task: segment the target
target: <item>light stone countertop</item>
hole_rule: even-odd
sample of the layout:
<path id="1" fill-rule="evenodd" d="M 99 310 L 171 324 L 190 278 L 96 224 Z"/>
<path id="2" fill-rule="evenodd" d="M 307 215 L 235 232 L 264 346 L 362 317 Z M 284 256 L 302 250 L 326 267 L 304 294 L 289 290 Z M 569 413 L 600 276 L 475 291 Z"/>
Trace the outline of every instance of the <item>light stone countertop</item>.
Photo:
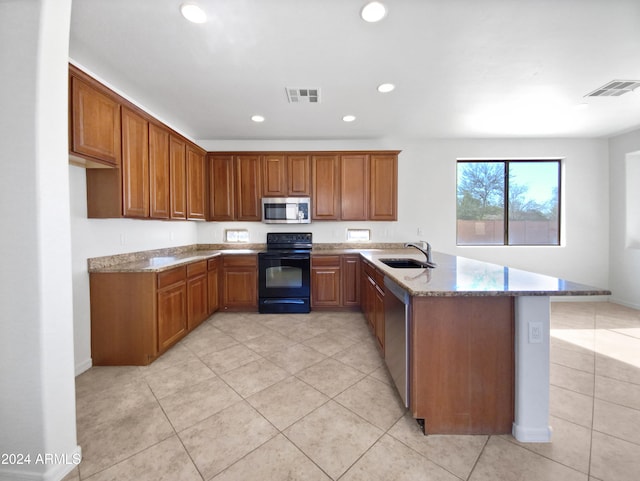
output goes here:
<path id="1" fill-rule="evenodd" d="M 405 258 L 425 261 L 425 256 L 413 249 L 397 248 L 395 244 L 390 248 L 337 245 L 320 245 L 313 247 L 312 255 L 359 254 L 413 296 L 430 296 L 441 297 L 464 296 L 609 296 L 611 291 L 553 277 L 458 256 L 450 255 L 434 251 L 432 256 L 437 268 L 417 268 L 410 269 L 392 268 L 379 261 L 386 258 Z M 251 245 L 244 249 L 226 248 L 216 245 L 188 246 L 89 259 L 89 272 L 160 272 L 201 260 L 205 260 L 222 255 L 245 254 L 256 254 L 264 249 L 264 245 Z"/>
<path id="2" fill-rule="evenodd" d="M 386 258 L 408 258 L 424 261 L 425 256 L 413 249 L 380 250 L 361 251 L 362 256 L 413 296 L 434 296 L 438 297 L 457 296 L 577 296 L 610 295 L 611 291 L 553 277 L 463 257 L 450 255 L 433 251 L 432 260 L 437 264 L 437 268 L 411 269 L 392 268 L 379 261 Z"/>
<path id="3" fill-rule="evenodd" d="M 193 250 L 180 253 L 169 253 L 130 261 L 120 262 L 115 261 L 106 265 L 93 265 L 89 261 L 89 272 L 97 273 L 130 272 L 160 272 L 184 265 L 203 260 L 206 260 L 226 254 L 256 254 L 259 250 L 249 249 L 226 249 L 224 250 Z"/>

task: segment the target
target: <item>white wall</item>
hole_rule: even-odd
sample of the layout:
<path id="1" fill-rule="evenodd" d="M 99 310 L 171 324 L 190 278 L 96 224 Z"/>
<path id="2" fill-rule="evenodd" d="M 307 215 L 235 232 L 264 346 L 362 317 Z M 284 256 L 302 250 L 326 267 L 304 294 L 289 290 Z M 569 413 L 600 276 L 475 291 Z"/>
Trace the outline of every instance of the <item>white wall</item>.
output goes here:
<path id="1" fill-rule="evenodd" d="M 609 139 L 611 201 L 610 208 L 610 246 L 610 283 L 613 294 L 612 299 L 616 302 L 640 309 L 640 249 L 628 245 L 626 237 L 626 219 L 627 179 L 625 168 L 626 160 L 640 162 L 638 154 L 640 150 L 640 129 Z M 638 189 L 637 185 L 633 188 Z"/>
<path id="2" fill-rule="evenodd" d="M 70 165 L 68 169 L 71 201 L 72 259 L 73 288 L 74 334 L 75 368 L 76 375 L 91 367 L 90 336 L 90 316 L 89 275 L 87 269 L 87 259 L 101 256 L 179 246 L 197 244 L 197 223 L 185 221 L 164 221 L 121 219 L 87 219 L 86 182 L 86 172 L 84 168 Z"/>
<path id="3" fill-rule="evenodd" d="M 0 271 L 0 315 L 2 331 L 0 338 L 0 453 L 30 454 L 32 464 L 0 464 L 0 480 L 58 480 L 73 468 L 73 458 L 80 453 L 76 438 L 72 332 L 73 326 L 68 175 L 67 116 L 67 63 L 71 0 L 15 0 L 0 2 L 0 104 L 1 160 L 3 174 L 0 178 L 0 217 L 5 227 L 0 242 L 4 257 Z M 63 457 L 68 463 L 37 463 L 38 457 L 48 453 Z"/>
<path id="4" fill-rule="evenodd" d="M 402 150 L 399 159 L 399 174 L 398 222 L 315 222 L 301 229 L 313 232 L 315 242 L 344 242 L 346 227 L 369 227 L 372 231 L 372 242 L 402 242 L 419 239 L 429 240 L 435 250 L 511 266 L 605 288 L 608 286 L 608 226 L 609 212 L 608 153 L 606 140 L 533 139 L 446 140 L 384 139 L 380 140 L 296 141 L 198 141 L 199 145 L 210 151 L 254 150 L 304 150 L 383 149 Z M 533 158 L 554 157 L 563 158 L 562 245 L 558 247 L 456 247 L 456 158 L 487 158 Z M 267 232 L 278 229 L 300 230 L 301 226 L 278 226 L 253 223 L 235 223 L 230 225 L 249 229 L 252 241 L 263 243 Z M 203 243 L 221 242 L 225 225 L 216 223 L 199 224 L 198 242 Z"/>

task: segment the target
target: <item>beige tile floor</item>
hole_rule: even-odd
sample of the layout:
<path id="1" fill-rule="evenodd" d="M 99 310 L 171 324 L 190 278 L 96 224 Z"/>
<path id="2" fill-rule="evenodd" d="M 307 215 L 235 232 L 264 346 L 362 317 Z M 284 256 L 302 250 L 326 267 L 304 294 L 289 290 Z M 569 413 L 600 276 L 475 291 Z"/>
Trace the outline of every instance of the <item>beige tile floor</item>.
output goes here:
<path id="1" fill-rule="evenodd" d="M 552 444 L 520 444 L 510 436 L 423 436 L 414 420 L 405 414 L 361 313 L 313 313 L 309 315 L 273 315 L 217 313 L 149 367 L 94 367 L 76 379 L 78 438 L 84 461 L 65 480 L 164 480 L 179 481 L 216 480 L 395 480 L 480 481 L 489 480 L 636 481 L 640 479 L 640 312 L 609 303 L 577 302 L 552 303 L 551 372 L 551 423 L 555 432 Z"/>

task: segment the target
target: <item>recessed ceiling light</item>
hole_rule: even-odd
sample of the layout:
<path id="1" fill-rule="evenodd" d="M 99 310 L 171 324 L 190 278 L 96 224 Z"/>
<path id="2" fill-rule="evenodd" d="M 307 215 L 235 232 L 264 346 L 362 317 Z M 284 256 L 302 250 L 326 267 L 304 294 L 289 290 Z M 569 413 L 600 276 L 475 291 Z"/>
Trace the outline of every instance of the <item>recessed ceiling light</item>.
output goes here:
<path id="1" fill-rule="evenodd" d="M 395 85 L 390 83 L 383 83 L 377 87 L 378 92 L 383 93 L 387 93 L 392 91 L 395 89 Z"/>
<path id="2" fill-rule="evenodd" d="M 346 115 L 341 119 L 345 122 L 351 122 L 355 121 L 356 117 L 353 115 Z"/>
<path id="3" fill-rule="evenodd" d="M 260 115 L 253 115 L 251 118 L 251 120 L 257 123 L 264 122 L 265 118 L 264 116 Z"/>
<path id="4" fill-rule="evenodd" d="M 194 23 L 203 23 L 207 21 L 207 16 L 203 9 L 197 5 L 192 3 L 183 3 L 180 7 L 180 11 L 184 18 Z"/>
<path id="5" fill-rule="evenodd" d="M 375 1 L 367 3 L 361 10 L 361 15 L 362 19 L 370 23 L 377 22 L 383 19 L 386 15 L 387 11 L 385 6 L 380 2 Z"/>

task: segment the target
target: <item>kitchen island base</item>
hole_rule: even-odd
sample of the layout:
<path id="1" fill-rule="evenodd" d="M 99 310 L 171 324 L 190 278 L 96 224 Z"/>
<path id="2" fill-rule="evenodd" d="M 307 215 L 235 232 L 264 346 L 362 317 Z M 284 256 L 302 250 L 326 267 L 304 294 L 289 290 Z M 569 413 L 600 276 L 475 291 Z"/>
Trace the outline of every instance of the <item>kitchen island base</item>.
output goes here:
<path id="1" fill-rule="evenodd" d="M 552 439 L 549 423 L 549 296 L 492 296 L 446 297 L 414 296 L 411 301 L 410 356 L 410 410 L 426 434 L 511 434 L 520 442 L 548 442 Z"/>
<path id="2" fill-rule="evenodd" d="M 411 299 L 410 358 L 410 409 L 415 418 L 424 420 L 424 430 L 426 434 L 503 434 L 511 432 L 514 416 L 514 303 L 512 297 L 418 297 Z"/>

